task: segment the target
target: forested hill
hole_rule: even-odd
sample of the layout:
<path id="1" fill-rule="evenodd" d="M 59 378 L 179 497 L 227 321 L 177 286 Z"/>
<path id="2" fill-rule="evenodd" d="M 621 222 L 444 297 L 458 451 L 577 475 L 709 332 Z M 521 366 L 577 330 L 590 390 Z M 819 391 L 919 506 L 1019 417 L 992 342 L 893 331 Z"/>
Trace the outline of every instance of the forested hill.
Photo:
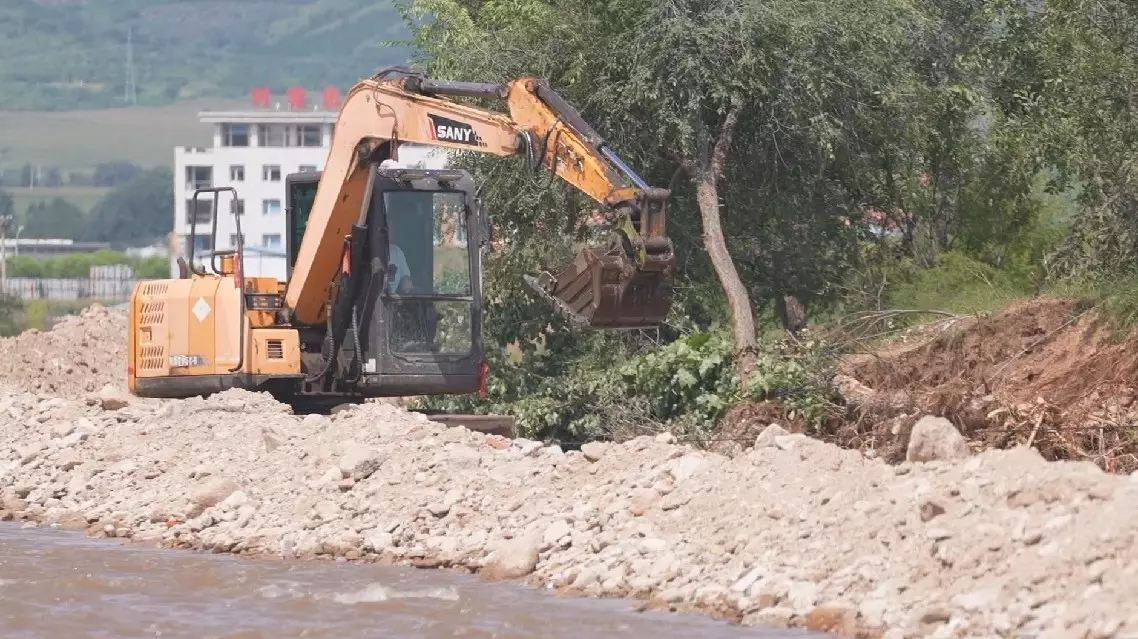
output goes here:
<path id="1" fill-rule="evenodd" d="M 404 61 L 404 52 L 382 46 L 382 41 L 403 39 L 404 25 L 390 0 L 0 0 L 0 110 L 53 110 L 118 106 L 124 104 L 128 32 L 132 40 L 138 105 L 159 105 L 190 97 L 245 97 L 253 86 L 271 86 L 276 93 L 295 83 L 316 91 L 328 84 L 344 87 L 379 67 Z"/>

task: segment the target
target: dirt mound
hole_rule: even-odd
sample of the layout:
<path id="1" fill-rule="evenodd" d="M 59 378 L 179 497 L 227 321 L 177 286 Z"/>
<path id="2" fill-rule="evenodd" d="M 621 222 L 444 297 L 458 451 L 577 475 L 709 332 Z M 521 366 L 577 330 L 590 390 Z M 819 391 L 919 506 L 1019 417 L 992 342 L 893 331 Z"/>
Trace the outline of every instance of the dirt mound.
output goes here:
<path id="1" fill-rule="evenodd" d="M 845 392 L 870 417 L 862 422 L 861 436 L 878 435 L 886 439 L 902 434 L 920 414 L 937 414 L 950 419 L 968 438 L 987 447 L 1004 448 L 1018 443 L 1034 445 L 1048 459 L 1090 460 L 1111 471 L 1138 469 L 1137 447 L 1130 441 L 1124 427 L 1138 419 L 1138 405 L 1134 403 L 1138 381 L 1138 337 L 1124 338 L 1103 315 L 1083 301 L 1043 299 L 1018 303 L 995 315 L 952 322 L 930 339 L 917 345 L 850 358 L 841 372 L 855 379 L 848 386 L 862 385 L 858 390 Z"/>
<path id="2" fill-rule="evenodd" d="M 45 394 L 64 396 L 81 394 L 98 390 L 109 383 L 125 388 L 128 318 L 125 312 L 109 310 L 96 303 L 77 315 L 63 318 L 48 331 L 29 330 L 16 337 L 0 339 L 0 385 Z"/>

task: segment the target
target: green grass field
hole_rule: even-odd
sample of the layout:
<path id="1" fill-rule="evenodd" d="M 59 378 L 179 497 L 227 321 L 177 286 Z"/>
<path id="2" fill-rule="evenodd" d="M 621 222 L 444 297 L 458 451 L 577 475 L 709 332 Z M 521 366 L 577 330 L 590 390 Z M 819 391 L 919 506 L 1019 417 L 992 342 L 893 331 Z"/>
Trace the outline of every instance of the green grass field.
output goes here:
<path id="1" fill-rule="evenodd" d="M 65 186 L 62 187 L 45 187 L 32 189 L 8 187 L 4 190 L 12 196 L 16 213 L 21 216 L 25 214 L 29 205 L 38 201 L 49 201 L 59 196 L 87 212 L 111 189 L 102 187 L 87 187 Z"/>
<path id="2" fill-rule="evenodd" d="M 219 110 L 245 107 L 245 102 L 229 100 L 195 100 L 164 107 L 140 107 L 64 112 L 0 112 L 0 167 L 7 171 L 18 170 L 27 162 L 58 167 L 63 171 L 89 171 L 100 162 L 123 160 L 143 166 L 172 165 L 175 146 L 211 146 L 211 126 L 198 121 L 197 113 L 202 110 Z"/>

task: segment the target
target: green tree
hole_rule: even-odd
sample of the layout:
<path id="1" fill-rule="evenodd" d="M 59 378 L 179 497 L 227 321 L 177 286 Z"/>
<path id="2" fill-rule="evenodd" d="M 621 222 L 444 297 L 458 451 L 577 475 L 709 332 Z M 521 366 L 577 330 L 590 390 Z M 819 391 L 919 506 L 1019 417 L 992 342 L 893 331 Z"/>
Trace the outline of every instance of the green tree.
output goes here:
<path id="1" fill-rule="evenodd" d="M 114 187 L 127 182 L 139 174 L 142 169 L 133 163 L 125 161 L 113 161 L 111 162 L 103 162 L 96 165 L 93 176 L 93 183 L 96 186 L 107 187 Z"/>
<path id="2" fill-rule="evenodd" d="M 1020 55 L 1034 72 L 1036 80 L 1019 98 L 1030 107 L 1046 159 L 1057 168 L 1056 188 L 1078 186 L 1078 210 L 1071 231 L 1049 264 L 1053 276 L 1100 280 L 1131 272 L 1138 257 L 1138 220 L 1133 213 L 1138 205 L 1138 170 L 1133 159 L 1138 151 L 1138 139 L 1134 135 L 1138 120 L 1130 87 L 1138 69 L 1138 6 L 1122 1 L 1051 0 L 1033 19 L 1020 25 L 1021 38 L 1034 44 Z"/>
<path id="3" fill-rule="evenodd" d="M 0 103 L 4 110 L 55 110 L 120 107 L 124 104 L 123 59 L 129 34 L 136 63 L 136 97 L 139 105 L 156 105 L 204 97 L 248 98 L 250 86 L 271 86 L 279 95 L 295 83 L 317 92 L 326 85 L 345 87 L 374 68 L 402 62 L 406 51 L 381 49 L 367 42 L 377 36 L 399 37 L 400 25 L 389 2 L 369 0 L 287 0 L 280 2 L 257 2 L 253 11 L 248 3 L 171 2 L 167 0 L 117 0 L 110 2 L 6 0 L 0 4 Z"/>
<path id="4" fill-rule="evenodd" d="M 11 215 L 14 215 L 15 210 L 14 201 L 10 193 L 1 188 L 0 189 L 0 217 Z"/>
<path id="5" fill-rule="evenodd" d="M 732 320 L 740 376 L 749 375 L 756 345 L 751 289 L 773 299 L 774 289 L 747 285 L 741 277 L 732 253 L 743 253 L 770 272 L 780 271 L 794 249 L 809 248 L 798 261 L 815 267 L 814 282 L 835 278 L 855 255 L 852 231 L 839 222 L 864 202 L 865 186 L 886 160 L 872 142 L 904 126 L 916 73 L 895 53 L 910 43 L 910 32 L 924 25 L 906 3 L 818 2 L 744 3 L 730 0 L 673 2 L 572 0 L 556 3 L 516 0 L 481 3 L 477 8 L 454 0 L 416 0 L 402 7 L 422 56 L 419 61 L 435 78 L 504 81 L 523 74 L 547 77 L 650 182 L 673 187 L 669 229 L 683 255 L 684 277 L 716 276 Z M 552 214 L 549 199 L 525 198 L 532 210 L 525 218 Z M 515 212 L 488 191 L 488 203 L 510 217 Z M 515 178 L 504 193 L 526 192 L 525 176 Z M 506 51 L 496 43 L 511 42 Z"/>
<path id="6" fill-rule="evenodd" d="M 161 240 L 173 228 L 174 200 L 172 171 L 167 167 L 158 167 L 141 172 L 124 184 L 107 193 L 91 210 L 87 236 L 92 240 L 110 242 L 115 248 Z"/>
<path id="7" fill-rule="evenodd" d="M 42 168 L 41 182 L 44 187 L 52 188 L 62 186 L 64 182 L 61 170 L 57 167 L 53 166 Z"/>
<path id="8" fill-rule="evenodd" d="M 27 209 L 25 217 L 26 221 L 21 237 L 34 238 L 60 238 L 81 239 L 85 234 L 85 226 L 86 220 L 83 211 L 70 202 L 60 197 L 47 201 L 33 202 Z"/>
<path id="9" fill-rule="evenodd" d="M 20 299 L 14 296 L 0 294 L 0 337 L 9 337 L 18 334 L 22 329 L 20 316 L 23 311 L 23 305 Z"/>
<path id="10" fill-rule="evenodd" d="M 1138 8 L 1121 0 L 1047 0 L 1033 4 L 1009 0 L 830 1 L 650 0 L 408 0 L 400 4 L 418 53 L 414 63 L 436 78 L 501 82 L 528 74 L 547 78 L 650 184 L 671 188 L 668 233 L 677 244 L 679 290 L 662 346 L 627 336 L 572 337 L 518 286 L 518 276 L 568 257 L 579 219 L 594 207 L 571 191 L 481 156 L 459 158 L 483 184 L 483 200 L 512 244 L 487 261 L 487 345 L 518 344 L 521 360 L 493 363 L 502 384 L 490 392 L 499 405 L 517 407 L 540 428 L 583 428 L 612 397 L 604 389 L 615 383 L 655 405 L 653 416 L 673 419 L 671 400 L 683 395 L 681 412 L 712 416 L 735 383 L 727 377 L 702 379 L 691 370 L 719 370 L 720 341 L 687 352 L 676 337 L 731 320 L 734 370 L 746 377 L 748 348 L 757 342 L 750 315 L 785 292 L 801 296 L 813 312 L 884 306 L 895 300 L 934 305 L 973 283 L 1014 296 L 1041 284 L 1045 265 L 1056 275 L 1115 274 L 1138 259 L 1138 175 L 1130 79 L 1138 72 Z M 627 359 L 642 383 L 628 385 L 610 362 Z M 761 344 L 757 367 L 762 370 L 774 345 Z M 788 376 L 758 374 L 763 381 Z M 692 385 L 664 391 L 668 383 Z"/>

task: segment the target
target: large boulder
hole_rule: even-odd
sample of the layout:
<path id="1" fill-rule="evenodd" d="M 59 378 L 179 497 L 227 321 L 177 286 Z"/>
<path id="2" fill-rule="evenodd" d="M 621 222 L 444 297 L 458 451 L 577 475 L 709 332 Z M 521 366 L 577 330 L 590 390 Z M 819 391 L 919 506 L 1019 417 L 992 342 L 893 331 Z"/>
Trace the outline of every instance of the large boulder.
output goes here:
<path id="1" fill-rule="evenodd" d="M 966 440 L 950 421 L 940 417 L 924 416 L 912 428 L 906 454 L 906 462 L 924 462 L 967 458 L 972 454 Z"/>

